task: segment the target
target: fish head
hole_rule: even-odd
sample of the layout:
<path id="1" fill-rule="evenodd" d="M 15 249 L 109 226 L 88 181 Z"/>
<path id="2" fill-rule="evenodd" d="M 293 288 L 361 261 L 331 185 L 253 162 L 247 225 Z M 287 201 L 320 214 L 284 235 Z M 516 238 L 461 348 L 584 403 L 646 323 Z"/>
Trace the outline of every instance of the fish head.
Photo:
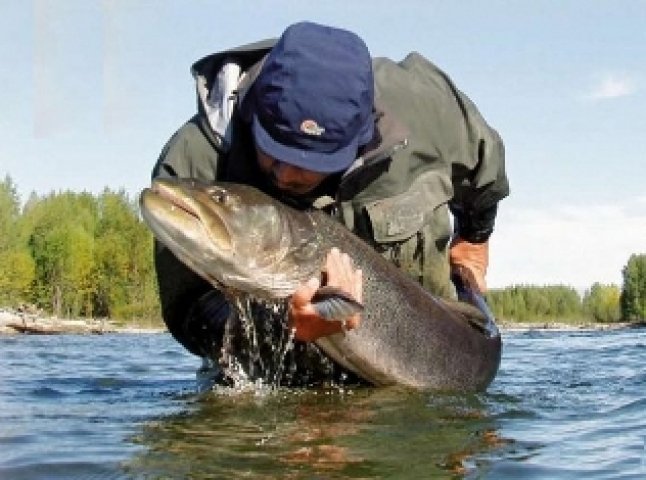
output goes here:
<path id="1" fill-rule="evenodd" d="M 157 179 L 140 195 L 140 204 L 143 217 L 157 239 L 171 250 L 180 261 L 218 288 L 236 290 L 267 298 L 282 298 L 291 294 L 298 285 L 318 272 L 322 255 L 316 232 L 306 214 L 295 211 L 252 187 L 240 184 L 224 183 L 207 184 L 196 180 Z"/>

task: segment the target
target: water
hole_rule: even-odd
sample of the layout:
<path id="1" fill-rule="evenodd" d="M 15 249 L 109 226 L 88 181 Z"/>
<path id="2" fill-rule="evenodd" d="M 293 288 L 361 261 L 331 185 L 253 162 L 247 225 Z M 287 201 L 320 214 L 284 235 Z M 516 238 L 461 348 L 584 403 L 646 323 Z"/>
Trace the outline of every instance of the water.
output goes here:
<path id="1" fill-rule="evenodd" d="M 250 391 L 242 394 L 196 393 L 195 372 L 199 362 L 180 348 L 167 334 L 123 334 L 96 336 L 0 336 L 0 479 L 233 479 L 421 478 L 462 479 L 646 479 L 646 329 L 591 332 L 505 332 L 501 372 L 485 395 L 441 395 L 392 389 L 308 390 Z"/>

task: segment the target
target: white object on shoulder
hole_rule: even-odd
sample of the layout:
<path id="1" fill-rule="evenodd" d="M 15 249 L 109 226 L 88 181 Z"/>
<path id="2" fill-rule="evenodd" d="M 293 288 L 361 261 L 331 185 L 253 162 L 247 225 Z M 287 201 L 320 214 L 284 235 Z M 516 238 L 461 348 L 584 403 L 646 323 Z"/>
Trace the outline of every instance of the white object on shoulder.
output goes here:
<path id="1" fill-rule="evenodd" d="M 204 109 L 211 127 L 221 142 L 221 146 L 225 151 L 229 149 L 232 136 L 231 119 L 236 101 L 236 91 L 238 86 L 244 75 L 241 71 L 241 67 L 236 63 L 232 61 L 226 61 L 218 73 L 210 92 L 207 89 L 205 77 L 199 77 L 197 80 L 197 88 L 199 97 Z"/>

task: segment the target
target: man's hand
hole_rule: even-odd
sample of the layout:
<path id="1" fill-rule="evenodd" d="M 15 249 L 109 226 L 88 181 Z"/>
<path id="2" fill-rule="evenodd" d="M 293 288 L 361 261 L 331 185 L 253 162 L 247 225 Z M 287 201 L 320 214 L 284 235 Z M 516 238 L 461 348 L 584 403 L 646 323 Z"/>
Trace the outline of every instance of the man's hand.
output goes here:
<path id="1" fill-rule="evenodd" d="M 451 271 L 461 277 L 464 282 L 471 288 L 476 290 L 481 293 L 485 293 L 487 289 L 485 277 L 488 266 L 488 241 L 481 243 L 471 243 L 466 241 L 457 236 L 451 243 L 450 252 Z"/>
<path id="2" fill-rule="evenodd" d="M 349 318 L 336 321 L 325 320 L 317 314 L 311 302 L 315 292 L 320 286 L 320 279 L 313 278 L 296 289 L 289 302 L 289 317 L 290 327 L 295 329 L 295 339 L 302 341 L 314 341 L 321 337 L 356 328 L 360 322 L 360 315 L 356 314 Z M 327 280 L 326 285 L 335 287 L 347 293 L 360 303 L 362 300 L 362 288 L 363 284 L 362 271 L 354 268 L 350 257 L 346 254 L 340 252 L 337 248 L 333 248 L 327 255 L 324 269 Z"/>

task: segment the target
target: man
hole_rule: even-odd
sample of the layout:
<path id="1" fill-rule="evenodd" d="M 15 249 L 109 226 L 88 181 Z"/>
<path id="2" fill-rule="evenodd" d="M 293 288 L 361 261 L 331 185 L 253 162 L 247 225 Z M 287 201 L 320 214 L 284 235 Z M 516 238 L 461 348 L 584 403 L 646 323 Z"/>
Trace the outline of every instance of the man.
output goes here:
<path id="1" fill-rule="evenodd" d="M 324 209 L 436 295 L 456 296 L 449 274 L 456 273 L 477 289 L 484 292 L 488 253 L 488 240 L 493 228 L 498 202 L 508 194 L 502 143 L 497 133 L 488 126 L 470 100 L 456 88 L 446 74 L 415 52 L 398 64 L 387 59 L 372 59 L 363 41 L 352 32 L 307 22 L 291 25 L 277 41 L 262 42 L 210 55 L 196 62 L 191 69 L 197 83 L 198 111 L 167 143 L 153 171 L 153 177 L 175 177 L 248 183 L 295 207 Z M 210 356 L 221 346 L 224 321 L 231 310 L 221 294 L 178 262 L 167 249 L 157 245 L 156 262 L 164 320 L 173 336 L 195 355 Z M 341 330 L 342 323 L 325 321 L 318 317 L 309 302 L 320 281 L 314 278 L 296 290 L 289 302 L 289 319 L 298 341 L 309 342 Z M 326 261 L 327 282 L 361 300 L 361 272 L 353 269 L 351 257 L 333 248 Z M 342 328 L 358 328 L 361 318 L 354 316 Z M 448 211 L 453 212 L 455 226 L 453 235 Z"/>

